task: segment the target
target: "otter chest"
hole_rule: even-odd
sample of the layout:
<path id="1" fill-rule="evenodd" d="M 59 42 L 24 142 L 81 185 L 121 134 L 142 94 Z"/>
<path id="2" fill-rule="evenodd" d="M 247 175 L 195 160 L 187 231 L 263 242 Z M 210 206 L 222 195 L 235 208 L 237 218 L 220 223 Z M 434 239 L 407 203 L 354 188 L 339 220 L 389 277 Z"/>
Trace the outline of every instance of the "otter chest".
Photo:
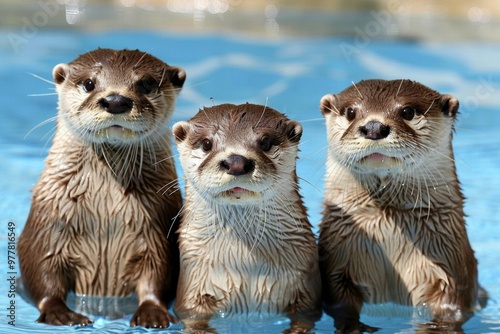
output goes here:
<path id="1" fill-rule="evenodd" d="M 144 205 L 145 199 L 138 196 L 132 192 L 127 194 L 116 182 L 94 182 L 89 183 L 80 195 L 75 189 L 75 196 L 67 205 L 65 232 L 73 234 L 64 249 L 63 255 L 71 264 L 74 270 L 75 292 L 80 295 L 123 296 L 131 294 L 135 288 L 130 271 L 131 261 L 137 261 L 139 255 L 145 252 L 146 244 L 143 233 L 150 221 L 150 214 Z"/>
<path id="2" fill-rule="evenodd" d="M 191 273 L 184 279 L 193 280 L 203 277 L 199 284 L 194 284 L 188 293 L 210 296 L 218 302 L 216 307 L 220 312 L 237 313 L 260 312 L 280 313 L 296 299 L 306 281 L 306 275 L 308 263 L 298 263 L 294 265 L 288 260 L 298 258 L 292 252 L 284 254 L 292 249 L 291 245 L 280 244 L 276 237 L 272 235 L 259 235 L 230 233 L 224 228 L 214 231 L 213 235 L 203 239 L 193 238 L 187 234 L 180 234 L 181 254 L 181 277 L 185 273 Z M 183 243 L 189 238 L 189 248 L 183 249 Z M 196 255 L 192 253 L 192 249 L 204 250 Z"/>
<path id="3" fill-rule="evenodd" d="M 420 287 L 432 285 L 441 280 L 447 281 L 445 270 L 439 266 L 441 261 L 434 254 L 437 247 L 443 247 L 443 242 L 446 238 L 446 230 L 440 230 L 441 218 L 426 211 L 417 209 L 413 210 L 399 210 L 372 208 L 363 207 L 357 210 L 351 222 L 352 235 L 345 241 L 351 256 L 348 269 L 354 283 L 361 290 L 365 300 L 374 303 L 395 302 L 408 305 L 418 305 L 426 292 Z M 345 220 L 339 225 L 346 224 Z"/>

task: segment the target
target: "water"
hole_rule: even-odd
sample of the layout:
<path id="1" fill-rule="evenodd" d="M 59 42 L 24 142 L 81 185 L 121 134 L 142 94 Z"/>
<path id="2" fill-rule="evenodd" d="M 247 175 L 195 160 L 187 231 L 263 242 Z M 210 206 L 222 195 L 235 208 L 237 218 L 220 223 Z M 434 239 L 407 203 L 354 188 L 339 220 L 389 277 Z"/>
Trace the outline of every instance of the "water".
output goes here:
<path id="1" fill-rule="evenodd" d="M 0 251 L 2 255 L 0 263 L 0 333 L 12 332 L 63 333 L 143 333 L 151 331 L 141 328 L 129 329 L 130 315 L 122 319 L 112 320 L 96 317 L 94 325 L 87 328 L 54 327 L 35 323 L 39 311 L 20 298 L 9 299 L 7 277 L 8 222 L 14 223 L 16 238 L 21 233 L 29 210 L 30 192 L 44 165 L 43 160 L 50 145 L 54 122 L 42 126 L 25 136 L 38 124 L 56 114 L 56 95 L 34 96 L 29 95 L 53 93 L 53 85 L 33 77 L 30 73 L 49 80 L 54 64 L 73 60 L 77 55 L 98 47 L 141 49 L 186 70 L 188 79 L 179 99 L 173 122 L 190 118 L 202 106 L 223 103 L 264 103 L 303 123 L 304 131 L 298 168 L 302 190 L 312 223 L 316 225 L 320 218 L 326 141 L 323 120 L 318 108 L 319 100 L 324 94 L 338 92 L 357 80 L 372 78 L 411 78 L 442 92 L 454 94 L 462 103 L 454 141 L 458 172 L 467 199 L 466 206 L 469 236 L 479 262 L 479 280 L 492 296 L 488 306 L 463 326 L 466 333 L 500 333 L 499 280 L 500 266 L 500 211 L 498 203 L 500 184 L 500 133 L 498 129 L 500 100 L 500 45 L 470 42 L 443 44 L 373 40 L 361 47 L 350 40 L 338 38 L 270 39 L 244 37 L 237 35 L 166 34 L 130 31 L 99 33 L 40 31 L 16 53 L 6 38 L 8 31 L 0 31 L 0 68 L 2 112 L 0 127 Z M 372 306 L 361 318 L 365 323 L 382 328 L 380 333 L 412 333 L 416 328 L 411 309 L 390 306 Z M 217 319 L 211 324 L 222 333 L 277 333 L 287 328 L 288 322 L 285 317 L 262 317 L 249 319 Z M 325 315 L 316 325 L 316 333 L 331 333 L 333 320 Z M 8 307 L 11 300 L 15 300 L 16 328 L 7 324 Z M 182 325 L 175 325 L 166 330 L 153 332 L 170 333 L 182 332 Z"/>

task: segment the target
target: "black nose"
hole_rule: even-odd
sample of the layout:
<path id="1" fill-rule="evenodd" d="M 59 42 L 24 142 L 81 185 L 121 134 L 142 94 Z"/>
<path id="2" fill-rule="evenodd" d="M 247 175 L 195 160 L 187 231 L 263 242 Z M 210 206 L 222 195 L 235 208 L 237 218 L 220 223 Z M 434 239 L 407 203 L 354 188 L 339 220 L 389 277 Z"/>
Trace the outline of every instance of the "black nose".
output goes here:
<path id="1" fill-rule="evenodd" d="M 132 109 L 133 105 L 133 101 L 130 99 L 121 95 L 114 94 L 102 99 L 98 102 L 101 107 L 108 112 L 114 114 L 118 114 L 128 112 Z"/>
<path id="2" fill-rule="evenodd" d="M 254 170 L 254 162 L 240 155 L 232 155 L 228 157 L 228 158 L 221 162 L 221 167 L 226 170 L 226 173 L 233 175 L 243 175 L 248 173 Z"/>
<path id="3" fill-rule="evenodd" d="M 366 139 L 377 140 L 385 138 L 390 134 L 390 127 L 381 123 L 382 122 L 374 121 L 369 121 L 365 126 L 361 126 L 359 129 L 361 133 Z"/>

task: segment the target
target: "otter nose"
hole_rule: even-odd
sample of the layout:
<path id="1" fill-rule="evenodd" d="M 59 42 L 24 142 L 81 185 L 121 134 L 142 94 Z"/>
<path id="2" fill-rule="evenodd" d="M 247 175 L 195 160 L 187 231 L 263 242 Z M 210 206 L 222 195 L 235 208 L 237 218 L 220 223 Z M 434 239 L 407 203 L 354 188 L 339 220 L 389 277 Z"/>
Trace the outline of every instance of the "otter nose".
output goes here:
<path id="1" fill-rule="evenodd" d="M 114 114 L 118 114 L 128 112 L 132 109 L 133 105 L 133 101 L 130 99 L 121 95 L 116 94 L 112 94 L 102 99 L 98 102 L 101 107 L 108 112 Z"/>
<path id="2" fill-rule="evenodd" d="M 233 175 L 243 175 L 248 173 L 254 170 L 254 162 L 240 155 L 232 155 L 228 157 L 228 158 L 221 162 L 221 167 L 226 170 L 226 173 Z"/>
<path id="3" fill-rule="evenodd" d="M 359 129 L 361 133 L 366 139 L 377 140 L 385 138 L 390 134 L 390 127 L 380 122 L 376 121 L 370 121 L 365 125 L 360 127 Z"/>

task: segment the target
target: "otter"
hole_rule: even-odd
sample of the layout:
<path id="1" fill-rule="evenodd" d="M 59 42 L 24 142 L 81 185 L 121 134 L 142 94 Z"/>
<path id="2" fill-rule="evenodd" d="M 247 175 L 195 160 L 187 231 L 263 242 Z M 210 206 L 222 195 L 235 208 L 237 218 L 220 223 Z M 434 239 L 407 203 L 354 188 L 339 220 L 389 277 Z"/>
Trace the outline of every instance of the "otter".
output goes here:
<path id="1" fill-rule="evenodd" d="M 136 293 L 139 305 L 130 322 L 131 326 L 166 327 L 177 320 L 167 310 L 175 294 L 178 271 L 178 253 L 175 234 L 168 231 L 175 230 L 178 223 L 172 221 L 182 207 L 182 200 L 179 192 L 163 195 L 157 191 L 166 184 L 176 185 L 177 177 L 171 151 L 171 133 L 168 122 L 174 110 L 176 98 L 184 83 L 186 76 L 184 70 L 169 65 L 147 53 L 136 50 L 98 49 L 81 55 L 70 63 L 55 65 L 53 72 L 58 98 L 57 130 L 41 176 L 34 188 L 29 216 L 19 239 L 18 250 L 22 283 L 40 311 L 38 322 L 56 325 L 86 325 L 92 322 L 88 317 L 70 310 L 65 302 L 68 291 L 74 291 L 77 295 L 122 297 Z"/>
<path id="2" fill-rule="evenodd" d="M 286 314 L 291 318 L 291 330 L 311 329 L 320 313 L 320 281 L 316 242 L 299 192 L 296 165 L 299 141 L 302 134 L 302 126 L 297 122 L 266 106 L 250 104 L 223 104 L 200 110 L 192 119 L 174 124 L 173 131 L 185 177 L 185 205 L 181 213 L 182 221 L 178 231 L 181 269 L 174 312 L 187 329 L 208 330 L 210 317 L 220 312 L 226 315 L 255 313 Z"/>
<path id="3" fill-rule="evenodd" d="M 319 248 L 325 311 L 334 318 L 335 326 L 340 332 L 373 331 L 377 329 L 360 323 L 359 316 L 363 303 L 381 303 L 392 302 L 405 305 L 427 307 L 435 324 L 459 328 L 473 313 L 478 301 L 477 263 L 467 235 L 463 206 L 464 199 L 457 176 L 452 146 L 454 126 L 460 103 L 454 96 L 439 93 L 419 83 L 408 80 L 364 80 L 337 94 L 327 94 L 321 99 L 320 109 L 326 120 L 328 147 L 323 217 L 320 223 Z"/>

